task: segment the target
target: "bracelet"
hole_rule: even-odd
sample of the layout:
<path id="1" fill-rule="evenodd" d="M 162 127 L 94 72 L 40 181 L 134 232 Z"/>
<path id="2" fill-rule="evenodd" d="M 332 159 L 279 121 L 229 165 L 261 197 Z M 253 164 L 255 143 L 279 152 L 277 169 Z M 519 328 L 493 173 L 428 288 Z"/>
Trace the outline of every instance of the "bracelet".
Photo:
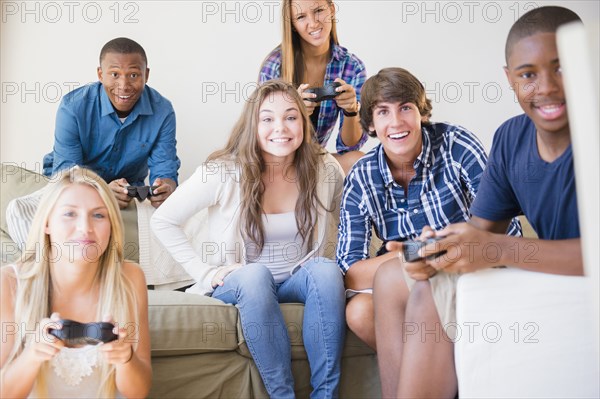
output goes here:
<path id="1" fill-rule="evenodd" d="M 342 112 L 345 117 L 353 117 L 357 116 L 359 111 L 360 111 L 360 102 L 357 101 L 357 106 L 356 111 L 352 112 L 348 112 L 344 109 L 342 109 Z"/>

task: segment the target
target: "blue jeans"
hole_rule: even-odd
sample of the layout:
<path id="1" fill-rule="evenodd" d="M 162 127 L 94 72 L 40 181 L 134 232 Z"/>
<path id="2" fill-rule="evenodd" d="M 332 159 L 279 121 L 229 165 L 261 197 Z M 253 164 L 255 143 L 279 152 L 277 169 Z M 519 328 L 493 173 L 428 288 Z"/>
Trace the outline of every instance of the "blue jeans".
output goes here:
<path id="1" fill-rule="evenodd" d="M 346 327 L 345 318 L 345 298 L 342 276 L 338 267 L 334 261 L 323 258 L 315 258 L 307 262 L 283 283 L 276 284 L 270 271 L 262 264 L 248 264 L 227 276 L 224 281 L 224 285 L 216 288 L 212 297 L 238 306 L 243 332 L 248 346 L 270 398 L 294 398 L 294 384 L 291 368 L 291 348 L 288 334 L 279 303 L 299 302 L 305 304 L 302 331 L 304 343 L 311 370 L 312 398 L 337 398 L 340 375 L 340 365 Z"/>

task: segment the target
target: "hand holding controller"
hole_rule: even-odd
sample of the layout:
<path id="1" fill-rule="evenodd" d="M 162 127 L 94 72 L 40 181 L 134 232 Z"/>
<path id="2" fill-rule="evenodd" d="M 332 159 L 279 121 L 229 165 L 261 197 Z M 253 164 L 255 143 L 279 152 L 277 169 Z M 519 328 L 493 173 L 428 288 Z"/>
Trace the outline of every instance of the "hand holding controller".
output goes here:
<path id="1" fill-rule="evenodd" d="M 130 197 L 134 197 L 141 201 L 145 200 L 145 199 L 154 195 L 153 192 L 157 187 L 158 186 L 127 186 L 127 195 Z"/>
<path id="2" fill-rule="evenodd" d="M 90 344 L 91 345 L 110 342 L 118 339 L 118 335 L 113 334 L 114 324 L 106 322 L 81 323 L 71 320 L 65 320 L 67 319 L 58 321 L 62 325 L 62 329 L 48 329 L 48 333 L 63 341 L 70 346 Z"/>
<path id="3" fill-rule="evenodd" d="M 311 102 L 321 102 L 321 101 L 333 99 L 344 91 L 338 92 L 335 89 L 343 85 L 338 82 L 332 82 L 322 87 L 307 88 L 304 92 L 317 94 L 315 98 L 310 98 L 304 99 Z"/>
<path id="4" fill-rule="evenodd" d="M 430 238 L 424 241 L 407 241 L 403 242 L 403 255 L 406 262 L 415 262 L 424 258 L 419 255 L 419 250 L 423 247 L 429 244 L 437 242 L 445 238 L 446 237 L 438 237 L 434 238 Z M 446 250 L 443 250 L 434 254 L 427 256 L 426 259 L 434 259 L 441 256 L 447 252 Z"/>

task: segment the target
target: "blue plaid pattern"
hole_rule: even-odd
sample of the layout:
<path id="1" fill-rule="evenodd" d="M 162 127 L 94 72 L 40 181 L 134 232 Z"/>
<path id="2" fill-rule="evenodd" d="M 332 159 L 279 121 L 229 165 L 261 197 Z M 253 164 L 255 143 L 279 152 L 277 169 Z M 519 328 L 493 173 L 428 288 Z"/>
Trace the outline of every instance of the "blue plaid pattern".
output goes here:
<path id="1" fill-rule="evenodd" d="M 417 238 L 425 225 L 437 230 L 450 224 L 467 221 L 470 216 L 469 209 L 475 197 L 487 160 L 487 156 L 482 145 L 475 135 L 461 127 L 440 123 L 434 123 L 422 127 L 423 141 L 423 150 L 413 165 L 416 173 L 408 187 L 408 196 L 404 192 L 404 188 L 394 181 L 386 160 L 383 147 L 381 143 L 358 161 L 350 172 L 345 181 L 340 211 L 340 221 L 338 234 L 337 257 L 338 265 L 345 274 L 353 263 L 368 258 L 372 227 L 377 236 L 385 242 L 393 240 L 401 241 Z M 509 230 L 510 235 L 521 235 L 520 223 L 514 219 Z M 386 251 L 382 246 L 380 254 Z"/>
<path id="2" fill-rule="evenodd" d="M 326 70 L 324 84 L 332 82 L 338 77 L 354 87 L 357 94 L 357 100 L 360 101 L 360 91 L 366 79 L 366 70 L 363 62 L 345 48 L 334 44 L 332 47 L 332 54 Z M 316 131 L 318 141 L 323 147 L 327 143 L 335 127 L 335 123 L 339 116 L 339 129 L 341 129 L 344 118 L 341 108 L 338 108 L 334 100 L 327 100 L 320 103 L 320 111 Z M 281 49 L 278 47 L 268 55 L 263 64 L 259 76 L 260 83 L 273 79 L 277 79 L 281 77 Z M 346 146 L 342 141 L 340 135 L 337 136 L 336 147 L 338 154 L 360 149 L 368 139 L 367 133 L 363 132 L 361 139 L 355 146 Z"/>

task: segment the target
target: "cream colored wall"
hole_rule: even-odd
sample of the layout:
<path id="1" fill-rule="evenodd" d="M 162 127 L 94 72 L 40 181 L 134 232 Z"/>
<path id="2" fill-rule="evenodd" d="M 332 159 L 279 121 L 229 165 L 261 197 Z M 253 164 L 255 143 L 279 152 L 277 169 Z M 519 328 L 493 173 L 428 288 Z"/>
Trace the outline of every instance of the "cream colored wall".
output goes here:
<path id="1" fill-rule="evenodd" d="M 181 178 L 186 179 L 209 153 L 223 144 L 241 109 L 244 100 L 254 88 L 259 67 L 264 56 L 280 42 L 280 2 L 264 1 L 1 1 L 0 76 L 2 87 L 0 103 L 1 161 L 14 163 L 39 172 L 42 156 L 52 148 L 55 114 L 61 97 L 73 88 L 95 81 L 99 50 L 106 41 L 119 36 L 128 36 L 141 43 L 147 51 L 151 71 L 149 83 L 173 102 L 177 115 L 178 152 L 182 161 Z M 520 111 L 502 71 L 504 41 L 511 25 L 519 15 L 534 6 L 565 3 L 557 1 L 365 1 L 349 0 L 336 3 L 340 42 L 364 61 L 370 76 L 383 67 L 399 66 L 409 69 L 424 82 L 434 105 L 434 120 L 455 122 L 475 132 L 489 149 L 494 130 L 503 121 Z M 567 5 L 581 16 L 592 31 L 597 52 L 599 2 L 595 1 L 570 1 Z M 377 143 L 371 140 L 365 150 Z M 328 148 L 335 148 L 333 138 Z"/>

